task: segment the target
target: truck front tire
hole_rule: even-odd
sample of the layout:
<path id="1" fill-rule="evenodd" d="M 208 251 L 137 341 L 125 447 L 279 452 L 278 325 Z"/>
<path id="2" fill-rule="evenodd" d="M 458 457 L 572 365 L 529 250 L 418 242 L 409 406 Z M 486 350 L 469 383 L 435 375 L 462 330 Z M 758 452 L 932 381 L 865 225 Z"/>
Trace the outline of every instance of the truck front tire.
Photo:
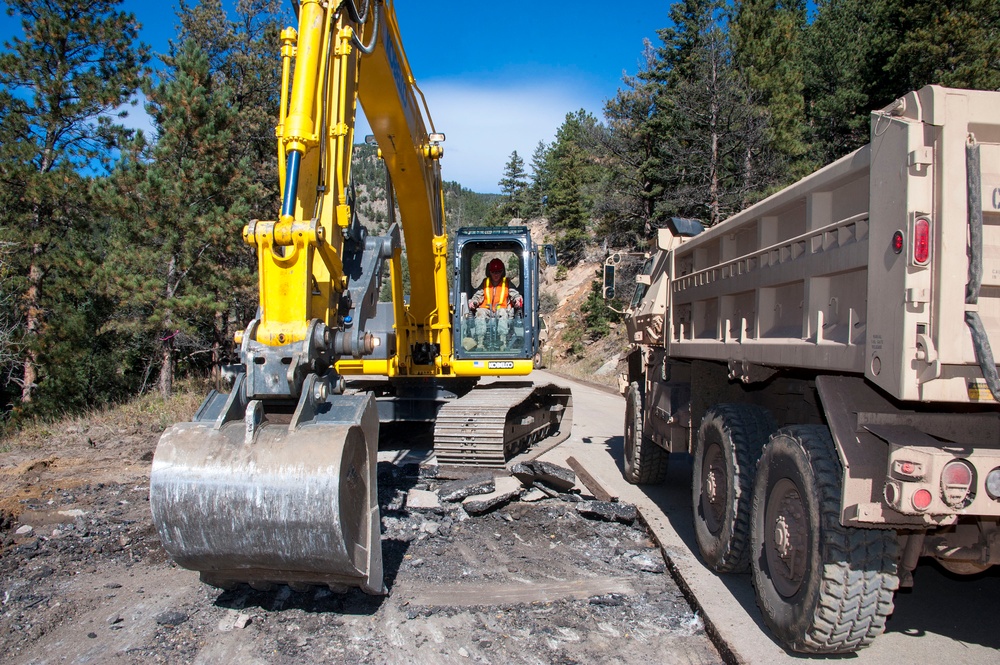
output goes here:
<path id="1" fill-rule="evenodd" d="M 751 404 L 716 404 L 706 411 L 696 436 L 693 453 L 692 500 L 696 541 L 703 558 L 709 567 L 717 573 L 744 572 L 749 568 L 749 542 L 750 508 L 754 476 L 762 448 L 778 425 L 766 409 Z"/>
<path id="2" fill-rule="evenodd" d="M 893 612 L 893 593 L 897 587 L 897 541 L 893 531 L 847 527 L 840 525 L 841 465 L 828 428 L 810 425 L 783 428 L 769 440 L 759 461 L 752 502 L 751 557 L 752 579 L 765 623 L 790 650 L 807 653 L 848 653 L 869 645 L 884 630 L 886 618 Z"/>
<path id="3" fill-rule="evenodd" d="M 660 484 L 667 475 L 669 455 L 667 451 L 660 447 L 650 438 L 644 435 L 644 415 L 643 392 L 639 382 L 632 381 L 628 387 L 625 397 L 626 401 L 624 435 L 624 475 L 626 480 L 633 484 Z"/>

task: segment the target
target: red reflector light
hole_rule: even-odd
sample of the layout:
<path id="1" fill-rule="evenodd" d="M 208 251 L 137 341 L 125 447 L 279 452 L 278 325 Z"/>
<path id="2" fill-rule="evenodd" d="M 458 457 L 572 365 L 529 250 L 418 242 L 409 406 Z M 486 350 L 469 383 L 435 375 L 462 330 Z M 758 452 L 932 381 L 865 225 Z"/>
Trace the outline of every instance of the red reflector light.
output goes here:
<path id="1" fill-rule="evenodd" d="M 926 218 L 921 217 L 916 219 L 914 223 L 913 244 L 913 262 L 917 265 L 926 265 L 930 257 L 930 221 Z"/>
<path id="2" fill-rule="evenodd" d="M 903 461 L 900 467 L 901 472 L 908 475 L 912 475 L 915 469 L 915 465 L 911 462 Z"/>
<path id="3" fill-rule="evenodd" d="M 893 235 L 891 241 L 891 246 L 892 250 L 895 254 L 899 254 L 902 252 L 904 245 L 904 240 L 903 233 L 897 230 Z"/>
<path id="4" fill-rule="evenodd" d="M 912 503 L 914 508 L 921 511 L 925 510 L 931 505 L 932 496 L 929 490 L 925 489 L 919 489 L 912 495 Z"/>

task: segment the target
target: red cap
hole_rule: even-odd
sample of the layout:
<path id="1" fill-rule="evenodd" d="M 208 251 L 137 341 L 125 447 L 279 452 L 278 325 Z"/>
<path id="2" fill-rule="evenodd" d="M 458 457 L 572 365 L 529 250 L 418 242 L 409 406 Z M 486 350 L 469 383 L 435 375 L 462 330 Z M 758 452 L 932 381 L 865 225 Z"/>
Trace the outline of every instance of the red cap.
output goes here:
<path id="1" fill-rule="evenodd" d="M 488 272 L 505 272 L 505 267 L 503 263 L 498 257 L 490 261 L 487 268 Z"/>

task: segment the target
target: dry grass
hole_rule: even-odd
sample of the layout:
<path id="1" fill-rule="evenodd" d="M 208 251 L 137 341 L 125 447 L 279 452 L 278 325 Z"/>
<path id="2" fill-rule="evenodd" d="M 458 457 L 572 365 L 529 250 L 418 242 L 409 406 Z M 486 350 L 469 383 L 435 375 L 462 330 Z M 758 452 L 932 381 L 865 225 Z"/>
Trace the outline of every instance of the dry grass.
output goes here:
<path id="1" fill-rule="evenodd" d="M 22 449 L 40 448 L 46 445 L 55 437 L 68 436 L 85 436 L 96 445 L 119 437 L 124 434 L 157 433 L 176 422 L 190 420 L 209 391 L 207 383 L 203 381 L 186 380 L 177 384 L 173 395 L 165 400 L 156 393 L 145 394 L 126 402 L 56 419 L 36 420 L 24 423 L 20 429 L 9 433 L 0 440 L 0 452 Z"/>

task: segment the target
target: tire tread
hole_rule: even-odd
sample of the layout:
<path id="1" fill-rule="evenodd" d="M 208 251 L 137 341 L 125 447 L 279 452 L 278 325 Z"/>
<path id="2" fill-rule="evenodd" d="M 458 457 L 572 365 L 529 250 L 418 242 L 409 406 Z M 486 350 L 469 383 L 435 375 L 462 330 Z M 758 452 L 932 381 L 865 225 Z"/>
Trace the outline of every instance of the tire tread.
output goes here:
<path id="1" fill-rule="evenodd" d="M 643 392 L 638 382 L 631 382 L 625 399 L 629 399 L 634 390 L 638 396 L 639 425 L 636 430 L 638 442 L 633 451 L 633 471 L 629 471 L 627 461 L 624 466 L 624 476 L 629 483 L 641 485 L 648 484 L 661 484 L 665 479 L 668 471 L 669 453 L 657 444 L 649 437 L 642 434 L 642 424 L 646 416 Z M 630 443 L 626 440 L 624 444 L 627 447 Z M 627 427 L 624 431 L 627 437 Z"/>
<path id="2" fill-rule="evenodd" d="M 731 537 L 722 546 L 722 551 L 709 565 L 716 573 L 745 573 L 750 567 L 750 543 L 752 490 L 757 464 L 763 448 L 770 436 L 777 428 L 777 424 L 768 410 L 760 406 L 740 403 L 722 403 L 714 405 L 707 410 L 702 420 L 702 427 L 714 420 L 719 420 L 719 429 L 726 432 L 734 445 L 735 453 L 736 478 L 734 483 L 736 508 Z M 695 521 L 699 520 L 697 499 L 694 503 Z"/>
<path id="3" fill-rule="evenodd" d="M 812 623 L 798 641 L 790 646 L 797 651 L 813 653 L 847 653 L 866 647 L 884 631 L 886 620 L 893 610 L 893 595 L 898 587 L 897 566 L 897 542 L 893 531 L 842 526 L 839 521 L 842 468 L 828 429 L 823 426 L 794 426 L 780 431 L 799 440 L 815 473 L 819 497 L 822 535 L 821 540 L 821 574 L 819 604 Z"/>

